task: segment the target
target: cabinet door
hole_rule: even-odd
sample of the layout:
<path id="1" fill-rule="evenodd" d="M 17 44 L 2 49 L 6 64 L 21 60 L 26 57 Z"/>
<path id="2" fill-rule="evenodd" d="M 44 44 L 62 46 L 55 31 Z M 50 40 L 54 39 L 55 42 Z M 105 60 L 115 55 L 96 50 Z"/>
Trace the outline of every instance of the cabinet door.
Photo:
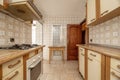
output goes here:
<path id="1" fill-rule="evenodd" d="M 87 24 L 89 24 L 96 20 L 96 0 L 88 0 L 87 5 Z"/>
<path id="2" fill-rule="evenodd" d="M 100 5 L 101 9 L 100 14 L 101 12 L 101 16 L 103 16 L 108 13 L 117 8 L 120 7 L 120 0 L 100 0 Z"/>
<path id="3" fill-rule="evenodd" d="M 4 76 L 2 80 L 23 80 L 23 66 L 20 67 L 13 71 L 9 74 L 5 76 Z"/>
<path id="4" fill-rule="evenodd" d="M 120 73 L 112 69 L 111 68 L 110 79 L 111 80 L 120 80 Z"/>
<path id="5" fill-rule="evenodd" d="M 3 5 L 3 0 L 0 0 L 0 5 L 4 6 Z"/>
<path id="6" fill-rule="evenodd" d="M 85 75 L 84 71 L 85 73 L 85 67 L 84 69 L 85 65 L 84 67 L 85 63 L 85 59 L 84 61 L 85 57 L 84 53 L 81 52 L 80 57 L 80 71 L 83 77 L 85 78 L 85 77 L 84 73 Z"/>
<path id="7" fill-rule="evenodd" d="M 101 63 L 93 59 L 90 59 L 89 57 L 88 64 L 88 80 L 101 80 Z"/>

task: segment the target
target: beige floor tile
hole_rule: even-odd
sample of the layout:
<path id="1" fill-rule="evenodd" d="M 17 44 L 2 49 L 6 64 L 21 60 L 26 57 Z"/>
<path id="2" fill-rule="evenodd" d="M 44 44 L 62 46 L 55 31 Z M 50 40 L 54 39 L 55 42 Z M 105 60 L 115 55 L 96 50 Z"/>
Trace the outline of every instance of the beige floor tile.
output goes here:
<path id="1" fill-rule="evenodd" d="M 44 75 L 40 76 L 40 80 L 83 80 L 80 75 L 78 71 L 78 62 L 76 61 L 65 61 L 65 65 L 62 61 L 57 60 L 55 61 L 51 61 L 51 64 L 48 63 L 48 61 L 44 61 L 43 64 L 43 74 Z"/>

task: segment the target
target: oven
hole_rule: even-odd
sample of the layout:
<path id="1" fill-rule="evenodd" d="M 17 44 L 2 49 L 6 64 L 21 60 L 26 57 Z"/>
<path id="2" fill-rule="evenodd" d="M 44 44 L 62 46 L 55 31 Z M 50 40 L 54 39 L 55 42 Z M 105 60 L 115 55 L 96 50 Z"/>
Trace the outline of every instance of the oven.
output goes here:
<path id="1" fill-rule="evenodd" d="M 43 62 L 42 58 L 43 60 L 42 53 L 40 53 L 27 60 L 27 67 L 26 65 L 27 71 L 27 80 L 39 80 L 39 76 L 42 74 L 43 70 Z"/>

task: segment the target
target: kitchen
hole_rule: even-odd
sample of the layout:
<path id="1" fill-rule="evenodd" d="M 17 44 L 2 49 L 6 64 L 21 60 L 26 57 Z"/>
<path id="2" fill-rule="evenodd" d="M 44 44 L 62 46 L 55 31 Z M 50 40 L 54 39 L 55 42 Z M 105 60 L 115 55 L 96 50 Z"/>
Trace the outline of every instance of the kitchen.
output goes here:
<path id="1" fill-rule="evenodd" d="M 0 0 L 0 80 L 120 80 L 120 0 L 48 0 L 50 1 L 44 0 Z"/>

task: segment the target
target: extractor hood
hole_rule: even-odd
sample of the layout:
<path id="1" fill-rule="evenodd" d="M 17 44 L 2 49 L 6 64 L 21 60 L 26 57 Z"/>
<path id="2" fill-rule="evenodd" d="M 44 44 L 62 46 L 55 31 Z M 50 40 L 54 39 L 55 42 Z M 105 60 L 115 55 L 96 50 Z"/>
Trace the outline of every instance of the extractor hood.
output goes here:
<path id="1" fill-rule="evenodd" d="M 31 1 L 20 1 L 22 2 L 9 3 L 7 7 L 4 9 L 6 10 L 12 14 L 13 15 L 25 21 L 39 20 L 42 19 L 42 16 L 40 12 L 36 7 Z"/>

